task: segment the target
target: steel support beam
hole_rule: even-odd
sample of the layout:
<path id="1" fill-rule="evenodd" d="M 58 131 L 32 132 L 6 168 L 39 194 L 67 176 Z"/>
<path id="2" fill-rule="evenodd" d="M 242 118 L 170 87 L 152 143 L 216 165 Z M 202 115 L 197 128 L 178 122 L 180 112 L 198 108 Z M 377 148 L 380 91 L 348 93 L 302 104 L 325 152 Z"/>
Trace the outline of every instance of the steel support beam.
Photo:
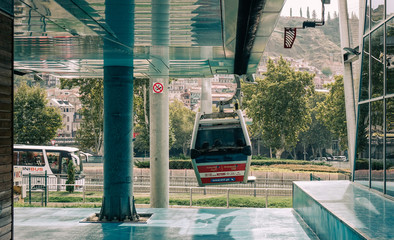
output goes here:
<path id="1" fill-rule="evenodd" d="M 211 87 L 212 89 L 211 79 L 209 78 L 205 78 L 207 79 L 202 79 L 201 96 L 201 107 L 200 112 L 207 114 L 212 113 L 212 92 Z"/>
<path id="2" fill-rule="evenodd" d="M 150 201 L 151 208 L 168 208 L 169 204 L 169 104 L 168 93 L 169 71 L 169 28 L 170 6 L 169 0 L 152 0 L 152 45 L 150 55 L 151 62 L 150 69 L 150 74 L 151 78 L 150 85 L 150 180 L 151 184 Z"/>
<path id="3" fill-rule="evenodd" d="M 134 1 L 105 0 L 105 12 L 106 22 L 115 34 L 122 46 L 117 43 L 104 39 L 104 193 L 100 217 L 101 220 L 116 221 L 135 220 L 133 205 L 133 162 L 132 155 L 133 119 L 133 53 L 132 49 L 134 42 Z"/>
<path id="4" fill-rule="evenodd" d="M 345 104 L 346 112 L 347 130 L 348 140 L 348 157 L 352 170 L 354 163 L 355 156 L 356 126 L 356 119 L 355 102 L 353 81 L 352 64 L 351 62 L 344 62 L 344 74 L 343 78 L 344 84 Z M 350 43 L 350 37 L 349 30 L 348 17 L 347 0 L 339 0 L 338 4 L 339 16 L 340 33 L 341 43 L 341 49 L 347 48 L 351 48 Z"/>

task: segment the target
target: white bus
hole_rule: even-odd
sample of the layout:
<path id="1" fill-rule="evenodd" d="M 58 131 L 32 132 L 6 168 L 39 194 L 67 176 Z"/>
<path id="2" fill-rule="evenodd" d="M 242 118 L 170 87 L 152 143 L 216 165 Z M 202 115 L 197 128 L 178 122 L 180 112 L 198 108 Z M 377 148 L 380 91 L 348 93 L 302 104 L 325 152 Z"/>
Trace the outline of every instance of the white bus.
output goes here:
<path id="1" fill-rule="evenodd" d="M 64 184 L 67 177 L 67 171 L 69 162 L 72 161 L 75 167 L 75 178 L 78 184 L 83 184 L 80 180 L 84 180 L 83 170 L 83 166 L 82 162 L 87 158 L 86 154 L 82 152 L 77 148 L 71 147 L 45 146 L 29 145 L 23 145 L 15 144 L 13 152 L 13 161 L 14 169 L 17 168 L 22 169 L 22 175 L 26 177 L 30 173 L 32 177 L 44 176 L 45 170 L 50 180 L 49 184 Z M 53 179 L 60 179 L 62 180 L 60 182 Z M 38 181 L 42 184 L 42 181 Z M 54 187 L 50 187 L 51 190 Z"/>

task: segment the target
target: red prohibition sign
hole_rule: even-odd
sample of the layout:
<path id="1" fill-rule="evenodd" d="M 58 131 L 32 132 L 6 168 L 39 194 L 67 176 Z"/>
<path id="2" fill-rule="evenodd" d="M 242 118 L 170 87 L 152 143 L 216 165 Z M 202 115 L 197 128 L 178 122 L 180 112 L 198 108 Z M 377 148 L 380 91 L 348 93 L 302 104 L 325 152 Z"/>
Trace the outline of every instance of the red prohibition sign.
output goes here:
<path id="1" fill-rule="evenodd" d="M 153 89 L 154 93 L 162 93 L 164 88 L 163 84 L 159 83 L 159 82 L 153 84 Z"/>

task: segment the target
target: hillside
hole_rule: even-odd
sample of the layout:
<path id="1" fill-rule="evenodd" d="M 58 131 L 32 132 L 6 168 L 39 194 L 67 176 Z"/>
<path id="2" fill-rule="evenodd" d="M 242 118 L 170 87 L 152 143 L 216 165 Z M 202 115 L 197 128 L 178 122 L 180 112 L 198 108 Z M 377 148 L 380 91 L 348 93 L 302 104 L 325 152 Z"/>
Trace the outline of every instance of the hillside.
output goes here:
<path id="1" fill-rule="evenodd" d="M 302 22 L 307 20 L 306 18 L 296 17 L 280 17 L 280 18 L 267 46 L 265 51 L 264 56 L 273 57 L 281 56 L 286 57 L 290 57 L 296 59 L 303 59 L 311 65 L 321 69 L 327 66 L 331 67 L 334 73 L 339 74 L 341 69 L 335 66 L 341 66 L 340 36 L 339 33 L 339 22 L 338 18 L 328 20 L 324 26 L 320 27 L 304 29 L 297 29 L 297 36 L 294 44 L 291 49 L 286 49 L 283 47 L 284 37 L 284 27 L 298 27 L 302 26 Z"/>

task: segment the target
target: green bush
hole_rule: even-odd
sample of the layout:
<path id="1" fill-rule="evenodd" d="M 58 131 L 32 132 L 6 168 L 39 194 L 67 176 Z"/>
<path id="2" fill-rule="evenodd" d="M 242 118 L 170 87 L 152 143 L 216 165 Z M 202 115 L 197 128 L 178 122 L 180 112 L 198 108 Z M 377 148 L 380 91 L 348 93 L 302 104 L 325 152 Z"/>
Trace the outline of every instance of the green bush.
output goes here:
<path id="1" fill-rule="evenodd" d="M 69 160 L 68 162 L 67 175 L 67 179 L 66 184 L 75 184 L 75 167 L 72 160 Z M 70 185 L 72 186 L 68 185 L 70 186 L 66 186 L 66 191 L 68 191 L 70 193 L 74 192 L 74 186 Z"/>
<path id="2" fill-rule="evenodd" d="M 367 159 L 357 159 L 356 161 L 355 168 L 356 170 L 365 169 L 369 169 L 369 160 Z"/>
<path id="3" fill-rule="evenodd" d="M 169 163 L 169 169 L 190 169 L 194 168 L 192 166 L 191 160 L 170 160 Z M 135 161 L 134 165 L 139 168 L 150 168 L 150 162 L 148 161 Z"/>
<path id="4" fill-rule="evenodd" d="M 279 164 L 288 164 L 309 165 L 317 165 L 330 166 L 329 164 L 322 162 L 316 162 L 300 160 L 287 160 L 265 159 L 260 159 L 256 160 L 252 159 L 251 164 L 253 166 L 267 166 Z M 191 160 L 190 159 L 186 160 L 182 160 L 176 159 L 178 160 L 170 160 L 169 163 L 169 169 L 193 169 Z M 149 168 L 150 166 L 150 162 L 148 161 L 135 161 L 135 166 L 139 168 Z"/>
<path id="5" fill-rule="evenodd" d="M 265 159 L 263 160 L 253 160 L 251 161 L 251 165 L 258 166 L 267 166 L 281 164 L 289 164 L 306 165 L 323 165 L 330 166 L 329 164 L 322 162 L 317 162 L 301 160 L 283 160 L 269 159 Z"/>
<path id="6" fill-rule="evenodd" d="M 150 168 L 150 161 L 140 161 L 136 160 L 135 162 L 134 160 L 134 165 L 138 168 Z"/>
<path id="7" fill-rule="evenodd" d="M 191 160 L 170 160 L 169 163 L 169 168 L 172 169 L 193 169 Z"/>

